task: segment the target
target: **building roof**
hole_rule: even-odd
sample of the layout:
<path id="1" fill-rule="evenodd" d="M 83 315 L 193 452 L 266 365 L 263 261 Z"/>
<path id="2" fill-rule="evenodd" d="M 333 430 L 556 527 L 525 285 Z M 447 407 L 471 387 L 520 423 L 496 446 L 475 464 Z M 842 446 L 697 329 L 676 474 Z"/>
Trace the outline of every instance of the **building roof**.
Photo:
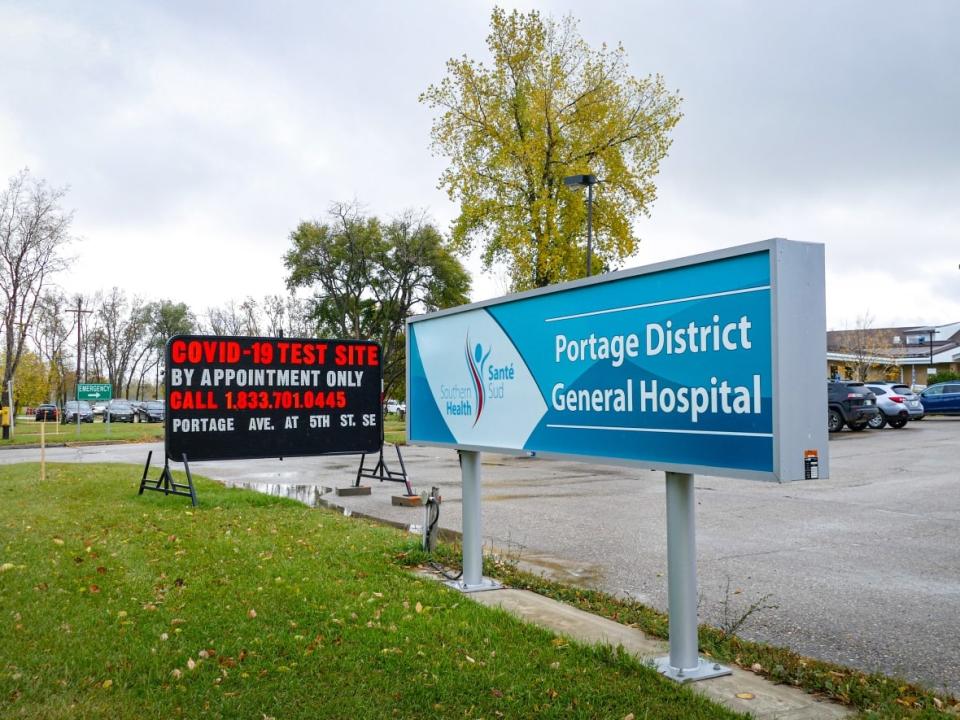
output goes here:
<path id="1" fill-rule="evenodd" d="M 956 362 L 960 359 L 960 321 L 937 326 L 909 326 L 878 328 L 863 328 L 827 331 L 828 359 L 837 360 L 857 359 L 879 364 L 906 365 L 925 365 Z"/>

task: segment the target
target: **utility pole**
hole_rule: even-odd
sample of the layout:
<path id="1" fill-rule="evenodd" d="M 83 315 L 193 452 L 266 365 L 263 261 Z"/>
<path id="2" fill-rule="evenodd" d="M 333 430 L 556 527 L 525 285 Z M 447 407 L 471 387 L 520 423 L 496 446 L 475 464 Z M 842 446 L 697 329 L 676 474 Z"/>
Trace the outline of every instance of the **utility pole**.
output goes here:
<path id="1" fill-rule="evenodd" d="M 69 309 L 65 312 L 75 313 L 77 321 L 77 362 L 75 382 L 75 399 L 77 399 L 77 391 L 80 380 L 82 343 L 81 332 L 82 316 L 85 314 L 91 314 L 93 310 L 83 310 L 83 297 L 77 296 L 77 309 Z"/>

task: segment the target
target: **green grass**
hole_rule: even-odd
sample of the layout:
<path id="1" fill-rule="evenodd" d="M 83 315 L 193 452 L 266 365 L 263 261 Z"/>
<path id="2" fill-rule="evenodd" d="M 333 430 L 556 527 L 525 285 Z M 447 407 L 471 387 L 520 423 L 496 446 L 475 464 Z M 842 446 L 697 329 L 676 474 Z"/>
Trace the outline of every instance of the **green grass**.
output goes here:
<path id="1" fill-rule="evenodd" d="M 861 718 L 899 718 L 924 719 L 960 717 L 960 700 L 944 693 L 936 693 L 906 680 L 868 673 L 802 656 L 788 649 L 745 640 L 702 624 L 699 629 L 699 643 L 702 654 L 724 663 L 750 668 L 759 665 L 761 674 L 778 683 L 789 684 L 859 709 Z M 567 586 L 519 569 L 509 558 L 485 557 L 484 574 L 496 577 L 512 587 L 526 589 L 587 611 L 639 629 L 654 637 L 668 639 L 668 618 L 666 614 L 634 601 L 619 599 L 599 591 Z M 454 544 L 441 544 L 435 554 L 438 560 L 451 567 L 459 567 L 461 549 Z M 417 553 L 412 553 L 405 561 L 415 564 L 423 560 Z"/>
<path id="2" fill-rule="evenodd" d="M 201 506 L 193 509 L 184 498 L 136 494 L 140 468 L 114 465 L 50 465 L 41 484 L 36 464 L 0 467 L 0 716 L 7 718 L 285 718 L 625 718 L 740 718 L 667 680 L 620 651 L 578 645 L 484 607 L 439 584 L 412 576 L 400 561 L 414 550 L 410 539 L 395 530 L 256 493 L 232 490 L 196 477 Z"/>
<path id="3" fill-rule="evenodd" d="M 384 427 L 385 433 L 385 441 L 390 443 L 401 444 L 406 444 L 406 428 L 405 419 L 401 419 L 396 415 L 385 415 Z"/>
<path id="4" fill-rule="evenodd" d="M 146 442 L 162 440 L 164 436 L 164 427 L 162 423 L 111 423 L 108 435 L 106 424 L 98 421 L 93 423 L 81 423 L 79 435 L 76 424 L 64 425 L 47 421 L 44 428 L 45 442 L 49 444 L 64 443 L 109 441 L 118 442 Z M 13 435 L 9 440 L 0 440 L 0 447 L 22 445 L 39 444 L 42 423 L 38 423 L 31 419 L 17 419 L 17 422 Z M 394 415 L 387 415 L 385 421 L 385 441 L 391 443 L 406 444 L 405 421 Z"/>
<path id="5" fill-rule="evenodd" d="M 76 424 L 64 425 L 52 422 L 38 423 L 31 419 L 19 419 L 9 440 L 0 440 L 0 447 L 21 445 L 39 444 L 42 429 L 47 444 L 105 441 L 122 442 L 144 442 L 162 440 L 164 435 L 163 423 L 110 423 L 108 433 L 108 424 L 101 422 L 81 423 L 79 433 Z"/>

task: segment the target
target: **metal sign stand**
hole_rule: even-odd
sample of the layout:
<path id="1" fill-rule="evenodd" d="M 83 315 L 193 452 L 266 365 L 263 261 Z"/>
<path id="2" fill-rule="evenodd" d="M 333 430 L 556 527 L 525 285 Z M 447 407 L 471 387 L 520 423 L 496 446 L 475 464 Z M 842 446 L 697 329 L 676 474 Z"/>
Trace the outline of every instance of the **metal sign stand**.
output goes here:
<path id="1" fill-rule="evenodd" d="M 666 472 L 667 547 L 668 563 L 669 655 L 655 659 L 658 672 L 681 683 L 717 677 L 732 674 L 730 668 L 706 660 L 698 656 L 697 587 L 694 475 L 686 473 Z"/>
<path id="2" fill-rule="evenodd" d="M 365 461 L 366 453 L 362 454 L 360 464 L 353 487 L 359 487 L 361 478 L 376 479 L 383 481 L 403 482 L 406 487 L 406 496 L 411 497 L 415 496 L 409 481 L 408 475 L 402 457 L 399 445 L 395 445 L 397 455 L 400 466 L 400 471 L 391 470 L 388 466 L 384 457 L 383 442 L 381 440 L 377 464 L 372 468 L 365 468 Z"/>
<path id="3" fill-rule="evenodd" d="M 145 490 L 162 492 L 166 495 L 182 496 L 191 498 L 192 504 L 195 508 L 198 504 L 186 453 L 182 456 L 182 460 L 187 478 L 186 484 L 176 482 L 173 478 L 169 466 L 169 459 L 165 457 L 164 467 L 153 485 L 147 478 L 153 453 L 149 450 L 147 460 L 144 469 L 139 489 L 138 495 L 142 495 Z"/>
<path id="4" fill-rule="evenodd" d="M 353 486 L 360 487 L 361 478 L 373 479 L 382 481 L 404 482 L 406 489 L 405 497 L 409 498 L 416 497 L 410 484 L 408 475 L 404 464 L 399 445 L 394 444 L 400 466 L 400 471 L 394 471 L 389 468 L 384 457 L 385 431 L 385 411 L 381 415 L 380 431 L 380 444 L 377 464 L 371 469 L 365 468 L 365 461 L 366 453 L 362 454 L 357 476 Z"/>
<path id="5" fill-rule="evenodd" d="M 445 584 L 464 593 L 469 593 L 500 589 L 503 585 L 482 575 L 481 502 L 481 457 L 478 451 L 459 450 L 462 479 L 462 526 L 463 572 L 460 580 L 448 580 Z"/>

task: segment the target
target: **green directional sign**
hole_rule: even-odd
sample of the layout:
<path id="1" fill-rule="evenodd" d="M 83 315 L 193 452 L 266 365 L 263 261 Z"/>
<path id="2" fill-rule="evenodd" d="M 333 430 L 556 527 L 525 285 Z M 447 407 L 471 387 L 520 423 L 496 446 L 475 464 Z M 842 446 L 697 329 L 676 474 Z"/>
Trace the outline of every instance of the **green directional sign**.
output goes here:
<path id="1" fill-rule="evenodd" d="M 79 384 L 77 387 L 77 400 L 108 400 L 112 399 L 112 386 L 109 384 Z"/>

